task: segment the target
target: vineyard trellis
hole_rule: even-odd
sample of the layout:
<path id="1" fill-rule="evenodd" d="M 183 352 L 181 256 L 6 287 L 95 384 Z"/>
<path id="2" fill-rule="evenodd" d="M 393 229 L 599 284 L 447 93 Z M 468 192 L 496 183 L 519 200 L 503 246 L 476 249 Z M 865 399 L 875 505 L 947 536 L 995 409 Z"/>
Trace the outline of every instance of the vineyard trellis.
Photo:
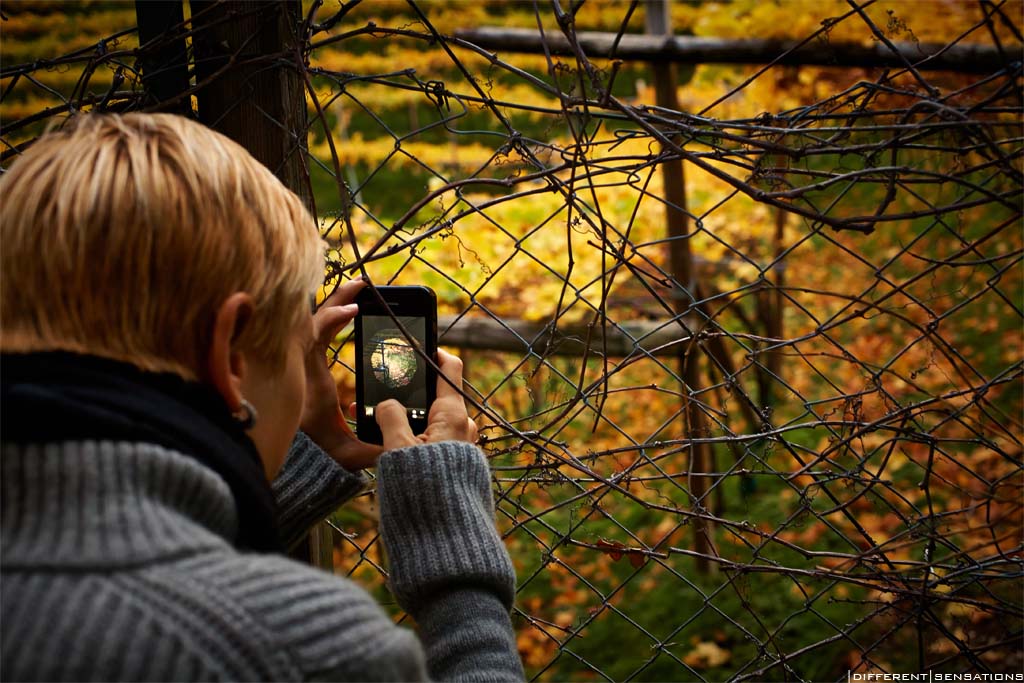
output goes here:
<path id="1" fill-rule="evenodd" d="M 67 54 L 40 54 L 18 62 L 5 47 L 0 83 L 0 163 L 5 169 L 48 126 L 78 112 L 171 109 L 187 113 L 227 81 L 243 101 L 264 101 L 267 74 L 281 72 L 307 107 L 258 110 L 265 127 L 296 168 L 331 252 L 325 291 L 352 276 L 435 287 L 441 303 L 441 343 L 456 347 L 467 362 L 466 396 L 493 470 L 498 523 L 520 575 L 514 622 L 529 677 L 542 680 L 844 680 L 849 673 L 937 671 L 1008 674 L 1022 668 L 1022 370 L 1022 115 L 1020 2 L 930 3 L 935 9 L 972 16 L 936 46 L 918 41 L 901 7 L 866 1 L 787 5 L 791 13 L 823 12 L 772 61 L 749 68 L 650 64 L 620 58 L 616 49 L 661 5 L 643 2 L 407 3 L 196 2 L 142 46 L 135 26 L 112 26 Z M 374 587 L 385 602 L 386 563 L 376 537 L 372 489 L 329 520 L 333 568 Z M 844 40 L 868 43 L 898 67 L 793 67 L 791 57 L 810 44 L 841 61 Z M 475 43 L 480 17 L 515 23 L 535 34 L 529 56 Z M 1 26 L 9 39 L 55 6 L 7 1 Z M 995 65 L 954 71 L 927 71 L 932 55 L 968 54 L 980 44 Z M 223 30 L 247 21 L 287 28 L 283 48 L 268 51 L 257 37 Z M 352 397 L 351 344 L 340 336 L 331 356 L 343 401 Z M 731 11 L 716 3 L 686 3 L 672 17 Z M 172 97 L 153 88 L 168 73 L 181 83 Z M 774 97 L 789 89 L 804 99 L 776 107 Z M 225 49 L 215 59 L 203 50 L 214 34 Z M 603 27 L 603 44 L 577 35 Z"/>

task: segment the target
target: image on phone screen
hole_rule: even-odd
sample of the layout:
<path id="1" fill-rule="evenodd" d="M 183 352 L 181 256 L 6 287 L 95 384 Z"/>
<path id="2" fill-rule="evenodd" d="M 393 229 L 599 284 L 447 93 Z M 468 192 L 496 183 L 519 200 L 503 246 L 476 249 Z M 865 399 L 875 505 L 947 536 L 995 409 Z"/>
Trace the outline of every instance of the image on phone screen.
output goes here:
<path id="1" fill-rule="evenodd" d="M 365 315 L 363 319 L 363 344 L 364 392 L 362 404 L 365 416 L 372 418 L 376 405 L 388 399 L 396 399 L 405 406 L 411 418 L 425 418 L 428 410 L 427 380 L 427 369 L 426 364 L 390 316 Z M 422 317 L 398 316 L 400 323 L 416 340 L 421 349 L 425 349 L 426 319 Z"/>

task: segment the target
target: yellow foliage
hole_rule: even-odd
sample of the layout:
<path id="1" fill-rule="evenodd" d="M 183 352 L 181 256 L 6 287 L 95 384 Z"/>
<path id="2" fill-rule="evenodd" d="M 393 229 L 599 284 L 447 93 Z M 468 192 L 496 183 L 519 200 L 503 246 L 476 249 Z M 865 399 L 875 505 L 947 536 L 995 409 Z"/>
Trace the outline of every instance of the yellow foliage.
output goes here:
<path id="1" fill-rule="evenodd" d="M 706 669 L 715 668 L 723 665 L 731 659 L 731 652 L 710 641 L 701 641 L 696 643 L 694 648 L 683 657 L 683 661 L 688 665 L 696 669 Z"/>

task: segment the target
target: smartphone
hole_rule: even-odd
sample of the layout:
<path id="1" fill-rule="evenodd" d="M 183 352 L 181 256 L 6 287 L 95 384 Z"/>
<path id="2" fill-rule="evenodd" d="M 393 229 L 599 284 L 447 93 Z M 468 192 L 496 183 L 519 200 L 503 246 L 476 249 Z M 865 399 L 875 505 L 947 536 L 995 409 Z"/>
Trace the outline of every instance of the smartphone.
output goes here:
<path id="1" fill-rule="evenodd" d="M 436 393 L 437 375 L 433 365 L 427 362 L 427 357 L 436 364 L 437 338 L 437 312 L 436 295 L 430 288 L 422 286 L 368 286 L 359 292 L 356 299 L 360 309 L 355 323 L 356 349 L 356 394 L 357 411 L 356 428 L 359 439 L 366 442 L 380 444 L 384 441 L 375 417 L 375 408 L 386 399 L 395 399 L 404 406 L 414 435 L 426 431 L 428 414 Z"/>

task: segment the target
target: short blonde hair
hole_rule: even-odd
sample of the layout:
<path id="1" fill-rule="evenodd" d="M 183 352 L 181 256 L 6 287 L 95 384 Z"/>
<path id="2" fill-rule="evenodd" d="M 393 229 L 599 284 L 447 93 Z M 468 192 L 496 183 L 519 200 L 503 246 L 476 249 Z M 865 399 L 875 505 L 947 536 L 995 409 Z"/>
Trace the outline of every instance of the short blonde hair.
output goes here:
<path id="1" fill-rule="evenodd" d="M 239 336 L 238 345 L 277 365 L 284 360 L 286 338 L 309 310 L 309 298 L 323 279 L 325 250 L 312 218 L 299 199 L 237 143 L 187 118 L 165 114 L 83 115 L 35 142 L 0 180 L 0 351 L 9 352 L 60 350 L 92 354 L 129 362 L 147 371 L 171 371 L 190 379 L 201 378 L 215 313 L 227 296 L 239 290 L 252 294 L 256 312 Z"/>

